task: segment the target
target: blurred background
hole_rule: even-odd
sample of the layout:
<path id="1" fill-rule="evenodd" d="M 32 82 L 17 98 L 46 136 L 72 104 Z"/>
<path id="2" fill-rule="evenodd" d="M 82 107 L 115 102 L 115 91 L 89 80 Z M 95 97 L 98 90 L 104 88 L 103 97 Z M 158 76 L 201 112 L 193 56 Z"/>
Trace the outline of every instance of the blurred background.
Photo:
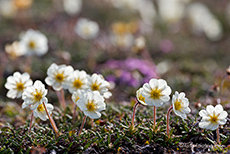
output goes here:
<path id="1" fill-rule="evenodd" d="M 88 74 L 97 73 L 101 73 L 111 84 L 111 91 L 114 95 L 110 98 L 110 102 L 120 103 L 128 102 L 135 97 L 136 90 L 152 78 L 164 78 L 172 88 L 174 93 L 176 91 L 184 91 L 193 104 L 200 103 L 204 103 L 214 104 L 216 100 L 222 79 L 225 78 L 222 89 L 223 101 L 227 107 L 229 101 L 230 83 L 226 71 L 230 63 L 230 2 L 227 0 L 220 0 L 216 1 L 204 0 L 200 1 L 196 0 L 41 0 L 37 1 L 33 0 L 0 0 L 0 98 L 1 102 L 10 101 L 6 96 L 6 90 L 4 86 L 7 77 L 17 71 L 22 72 L 29 72 L 33 81 L 38 79 L 44 82 L 47 69 L 52 63 L 72 65 L 74 69 L 85 70 Z M 47 53 L 41 56 L 18 55 L 11 51 L 7 51 L 5 47 L 20 39 L 20 35 L 29 29 L 37 30 L 47 36 L 49 49 Z M 77 27 L 79 19 L 86 19 L 97 24 L 99 28 L 93 37 L 85 37 L 78 33 Z M 50 99 L 55 100 L 56 96 L 52 96 L 52 91 L 50 88 L 49 94 Z M 87 30 L 84 34 L 88 34 Z M 21 104 L 21 100 L 17 101 Z"/>

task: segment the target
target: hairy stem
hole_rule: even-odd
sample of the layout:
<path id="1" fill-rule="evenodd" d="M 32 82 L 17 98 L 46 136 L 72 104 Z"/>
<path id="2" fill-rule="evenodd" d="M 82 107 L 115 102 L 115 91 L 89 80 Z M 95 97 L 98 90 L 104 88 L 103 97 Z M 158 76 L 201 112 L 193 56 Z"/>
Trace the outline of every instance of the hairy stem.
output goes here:
<path id="1" fill-rule="evenodd" d="M 45 104 L 43 101 L 43 105 L 45 109 L 47 115 L 54 130 L 57 136 L 58 134 L 59 136 L 59 132 L 57 127 L 53 119 L 49 114 Z"/>
<path id="2" fill-rule="evenodd" d="M 219 127 L 216 129 L 217 138 L 217 142 L 220 146 L 220 143 L 221 145 L 220 140 Z"/>
<path id="3" fill-rule="evenodd" d="M 139 102 L 137 101 L 134 106 L 133 109 L 132 121 L 131 126 L 134 127 L 134 122 L 136 109 L 139 104 Z"/>
<path id="4" fill-rule="evenodd" d="M 80 135 L 84 126 L 86 119 L 87 116 L 86 115 L 83 117 L 83 121 L 81 126 L 79 132 L 78 136 L 80 137 Z"/>
<path id="5" fill-rule="evenodd" d="M 169 117 L 171 112 L 173 108 L 173 106 L 172 106 L 168 109 L 167 114 L 167 134 L 168 138 L 170 138 L 169 131 Z"/>
<path id="6" fill-rule="evenodd" d="M 61 89 L 61 97 L 62 101 L 61 99 L 61 105 L 64 110 L 66 109 L 66 104 L 65 100 L 64 91 L 65 90 Z"/>
<path id="7" fill-rule="evenodd" d="M 155 130 L 156 124 L 156 106 L 154 106 L 153 109 L 153 121 L 154 125 L 153 126 L 153 130 Z"/>
<path id="8" fill-rule="evenodd" d="M 33 113 L 33 109 L 31 115 L 29 130 L 29 134 L 31 131 L 31 129 L 33 121 L 34 114 Z"/>

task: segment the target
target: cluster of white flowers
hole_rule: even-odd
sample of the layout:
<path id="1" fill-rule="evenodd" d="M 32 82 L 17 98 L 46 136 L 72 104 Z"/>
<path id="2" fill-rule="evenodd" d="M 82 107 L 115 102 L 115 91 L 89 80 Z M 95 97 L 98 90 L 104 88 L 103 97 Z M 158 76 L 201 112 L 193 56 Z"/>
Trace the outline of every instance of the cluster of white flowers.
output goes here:
<path id="1" fill-rule="evenodd" d="M 48 49 L 48 40 L 46 36 L 39 31 L 30 29 L 20 35 L 20 40 L 18 41 L 13 42 L 11 45 L 6 45 L 5 49 L 7 53 L 8 54 L 12 57 L 18 57 L 24 55 L 34 55 L 41 56 L 47 53 Z"/>
<path id="2" fill-rule="evenodd" d="M 163 105 L 165 101 L 166 102 L 170 100 L 171 88 L 168 86 L 166 81 L 162 79 L 152 79 L 148 82 L 150 83 L 146 83 L 136 92 L 136 96 L 139 103 L 146 106 L 146 105 L 159 107 Z M 223 125 L 226 123 L 227 119 L 226 120 L 228 113 L 222 109 L 224 108 L 219 104 L 214 107 L 211 105 L 207 105 L 206 110 L 202 110 L 198 113 L 202 118 L 201 122 L 199 123 L 199 127 L 208 129 L 213 130 L 218 129 L 219 125 Z M 187 119 L 187 114 L 191 112 L 191 110 L 189 107 L 189 100 L 185 97 L 185 93 L 183 92 L 180 93 L 176 91 L 174 95 L 172 97 L 172 108 L 175 114 L 183 119 Z"/>
<path id="3" fill-rule="evenodd" d="M 95 73 L 90 76 L 83 70 L 75 70 L 71 67 L 73 66 L 59 65 L 58 67 L 58 65 L 54 63 L 48 68 L 47 72 L 47 76 L 48 75 L 45 80 L 45 81 L 48 85 L 53 87 L 54 90 L 58 91 L 62 89 L 68 89 L 69 92 L 72 93 L 72 99 L 74 103 L 80 107 L 80 109 L 86 113 L 85 110 L 88 109 L 87 116 L 90 116 L 89 113 L 92 113 L 91 118 L 95 118 L 96 117 L 92 115 L 98 112 L 97 111 L 101 109 L 100 107 L 104 103 L 104 98 L 108 98 L 112 95 L 109 91 L 110 84 L 100 74 L 95 74 Z M 86 105 L 87 108 L 81 108 L 83 104 L 81 103 L 90 103 L 88 106 Z M 101 116 L 97 117 L 98 118 Z"/>
<path id="4" fill-rule="evenodd" d="M 162 106 L 164 103 L 170 100 L 171 88 L 168 86 L 166 81 L 162 79 L 152 79 L 148 82 L 150 83 L 146 83 L 137 91 L 137 95 L 136 96 L 138 100 L 141 104 L 146 105 L 158 107 Z M 185 97 L 185 93 L 181 92 L 182 93 L 179 93 L 176 91 L 172 98 L 172 104 L 174 113 L 179 116 L 183 119 L 185 119 L 187 118 L 186 114 L 190 112 L 189 103 L 188 99 Z"/>
<path id="5" fill-rule="evenodd" d="M 45 111 L 43 104 L 44 103 L 46 104 L 48 112 L 51 114 L 51 113 L 53 109 L 53 105 L 48 103 L 48 99 L 46 98 L 47 92 L 46 88 L 45 90 L 45 85 L 40 81 L 35 81 L 34 84 L 30 78 L 30 76 L 28 73 L 24 73 L 22 74 L 18 72 L 15 72 L 13 75 L 8 77 L 5 86 L 8 90 L 7 97 L 14 99 L 14 98 L 18 98 L 22 97 L 22 98 L 24 101 L 22 105 L 22 108 L 30 107 L 31 110 L 33 110 L 34 116 L 39 118 L 45 121 L 46 119 L 47 121 L 48 117 Z"/>

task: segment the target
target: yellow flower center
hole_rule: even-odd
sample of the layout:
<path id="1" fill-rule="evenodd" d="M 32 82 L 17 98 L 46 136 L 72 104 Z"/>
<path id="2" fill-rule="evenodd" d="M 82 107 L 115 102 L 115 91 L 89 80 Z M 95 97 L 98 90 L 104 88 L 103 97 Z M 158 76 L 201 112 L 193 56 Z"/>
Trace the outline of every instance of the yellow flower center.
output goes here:
<path id="1" fill-rule="evenodd" d="M 43 112 L 45 109 L 43 105 L 44 104 L 40 104 L 37 108 L 37 109 L 39 112 Z"/>
<path id="2" fill-rule="evenodd" d="M 24 89 L 25 88 L 23 83 L 19 82 L 20 83 L 16 83 L 16 89 L 19 91 L 23 91 Z"/>
<path id="3" fill-rule="evenodd" d="M 34 99 L 36 102 L 41 100 L 42 98 L 42 93 L 38 91 L 36 91 L 36 93 L 34 95 Z"/>
<path id="4" fill-rule="evenodd" d="M 154 99 L 159 99 L 161 95 L 161 90 L 157 88 L 153 89 L 152 90 L 150 93 L 151 98 Z"/>
<path id="5" fill-rule="evenodd" d="M 64 80 L 65 76 L 64 77 L 63 73 L 58 73 L 55 77 L 55 78 L 58 82 L 62 82 Z"/>
<path id="6" fill-rule="evenodd" d="M 94 82 L 91 86 L 92 91 L 100 90 L 99 89 L 100 85 L 95 82 L 95 84 Z"/>
<path id="7" fill-rule="evenodd" d="M 79 88 L 78 89 L 82 87 L 83 84 L 81 80 L 79 79 L 75 79 L 77 80 L 74 80 L 73 84 L 75 88 Z"/>
<path id="8" fill-rule="evenodd" d="M 96 110 L 97 108 L 95 102 L 94 104 L 94 100 L 90 101 L 86 104 L 86 108 L 89 109 L 87 110 L 91 112 Z"/>
<path id="9" fill-rule="evenodd" d="M 34 49 L 36 47 L 36 43 L 34 41 L 30 41 L 29 43 L 29 47 L 32 49 Z"/>
<path id="10" fill-rule="evenodd" d="M 141 95 L 139 95 L 139 100 L 145 102 L 145 98 Z"/>
<path id="11" fill-rule="evenodd" d="M 86 26 L 83 28 L 83 32 L 85 35 L 89 35 L 90 34 L 90 30 L 88 26 Z"/>
<path id="12" fill-rule="evenodd" d="M 77 102 L 80 98 L 78 97 L 80 96 L 76 97 L 75 102 Z"/>
<path id="13" fill-rule="evenodd" d="M 217 123 L 218 119 L 218 115 L 215 115 L 215 112 L 212 116 L 210 115 L 209 114 L 210 118 L 210 122 L 213 123 Z"/>
<path id="14" fill-rule="evenodd" d="M 180 111 L 182 107 L 181 102 L 181 100 L 176 100 L 175 104 L 174 102 L 175 109 Z"/>

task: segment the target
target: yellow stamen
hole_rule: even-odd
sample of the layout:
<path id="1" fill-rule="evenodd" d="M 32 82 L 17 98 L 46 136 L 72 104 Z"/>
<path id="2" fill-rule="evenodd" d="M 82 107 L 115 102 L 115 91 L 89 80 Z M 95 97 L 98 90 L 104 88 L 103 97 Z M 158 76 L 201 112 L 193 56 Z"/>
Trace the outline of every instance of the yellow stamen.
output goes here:
<path id="1" fill-rule="evenodd" d="M 174 102 L 175 109 L 180 111 L 182 107 L 181 102 L 181 100 L 176 100 L 175 104 Z"/>
<path id="2" fill-rule="evenodd" d="M 100 90 L 99 89 L 100 85 L 98 84 L 96 83 L 98 82 L 96 82 L 92 84 L 91 87 L 92 91 Z"/>
<path id="3" fill-rule="evenodd" d="M 73 84 L 75 88 L 79 89 L 80 88 L 81 88 L 83 84 L 81 80 L 79 79 L 75 79 L 77 80 L 74 80 Z"/>
<path id="4" fill-rule="evenodd" d="M 80 98 L 78 97 L 80 96 L 76 97 L 75 102 L 77 102 Z"/>
<path id="5" fill-rule="evenodd" d="M 29 47 L 32 49 L 34 49 L 36 47 L 36 43 L 34 41 L 30 41 L 29 43 Z"/>
<path id="6" fill-rule="evenodd" d="M 63 73 L 58 73 L 55 77 L 55 78 L 58 82 L 62 82 L 64 80 L 65 76 L 64 77 Z"/>
<path id="7" fill-rule="evenodd" d="M 41 112 L 45 111 L 45 109 L 43 105 L 44 104 L 40 104 L 37 108 L 38 111 Z"/>
<path id="8" fill-rule="evenodd" d="M 218 119 L 218 115 L 215 115 L 215 112 L 212 117 L 210 114 L 210 122 L 213 123 L 217 123 Z"/>
<path id="9" fill-rule="evenodd" d="M 139 95 L 139 100 L 145 102 L 145 98 L 141 95 Z"/>
<path id="10" fill-rule="evenodd" d="M 40 101 L 42 98 L 42 93 L 38 91 L 36 91 L 36 93 L 34 95 L 34 100 L 36 101 Z"/>
<path id="11" fill-rule="evenodd" d="M 16 83 L 16 89 L 19 91 L 23 91 L 24 89 L 25 88 L 23 83 L 19 82 L 20 83 Z"/>
<path id="12" fill-rule="evenodd" d="M 157 88 L 154 89 L 152 89 L 152 91 L 150 93 L 151 98 L 154 99 L 159 99 L 160 97 L 161 95 L 162 97 L 161 90 Z"/>
<path id="13" fill-rule="evenodd" d="M 96 110 L 97 108 L 94 102 L 94 100 L 90 101 L 86 104 L 86 108 L 89 109 L 87 110 L 91 112 Z"/>

